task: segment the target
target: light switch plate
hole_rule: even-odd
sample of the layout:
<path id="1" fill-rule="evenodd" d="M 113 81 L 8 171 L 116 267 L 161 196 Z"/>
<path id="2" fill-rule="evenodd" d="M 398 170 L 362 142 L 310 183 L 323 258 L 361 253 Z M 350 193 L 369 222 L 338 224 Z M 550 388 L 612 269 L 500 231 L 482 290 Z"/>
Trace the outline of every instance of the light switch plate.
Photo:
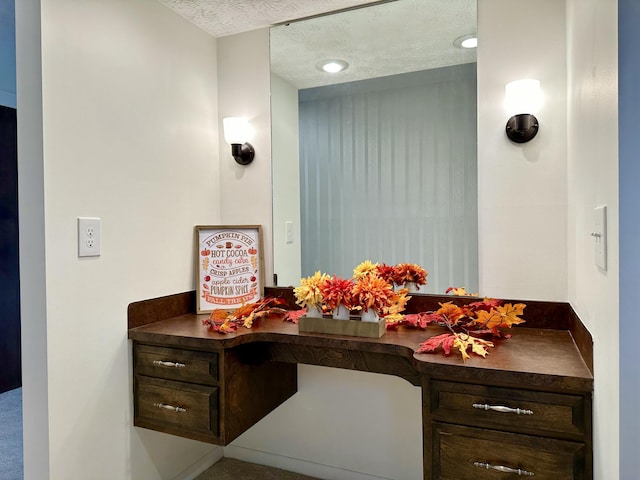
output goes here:
<path id="1" fill-rule="evenodd" d="M 607 268 L 607 235 L 606 212 L 607 208 L 606 205 L 595 208 L 595 213 L 594 230 L 591 234 L 594 242 L 595 263 L 599 269 L 606 270 Z"/>
<path id="2" fill-rule="evenodd" d="M 285 243 L 289 244 L 293 243 L 294 239 L 293 226 L 293 222 L 291 221 L 285 221 Z"/>

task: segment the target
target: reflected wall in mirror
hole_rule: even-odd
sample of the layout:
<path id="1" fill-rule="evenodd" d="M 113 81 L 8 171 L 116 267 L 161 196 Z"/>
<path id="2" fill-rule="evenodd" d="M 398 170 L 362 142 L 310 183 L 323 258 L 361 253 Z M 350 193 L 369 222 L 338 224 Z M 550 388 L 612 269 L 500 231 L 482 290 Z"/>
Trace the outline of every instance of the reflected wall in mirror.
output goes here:
<path id="1" fill-rule="evenodd" d="M 365 259 L 390 264 L 405 262 L 420 264 L 429 271 L 428 284 L 421 293 L 442 293 L 451 285 L 478 291 L 476 100 L 475 49 L 459 48 L 460 38 L 476 33 L 476 0 L 399 0 L 274 27 L 271 31 L 274 246 L 274 268 L 280 285 L 298 285 L 300 278 L 318 270 L 348 278 L 356 265 Z M 320 68 L 324 60 L 340 60 L 349 65 L 342 71 L 331 75 Z"/>

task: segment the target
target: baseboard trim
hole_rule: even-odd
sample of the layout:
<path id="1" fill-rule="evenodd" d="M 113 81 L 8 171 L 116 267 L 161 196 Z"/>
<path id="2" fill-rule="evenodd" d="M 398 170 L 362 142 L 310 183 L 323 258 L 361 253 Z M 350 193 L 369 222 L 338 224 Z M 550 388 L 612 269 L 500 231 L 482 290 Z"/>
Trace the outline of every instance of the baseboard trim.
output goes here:
<path id="1" fill-rule="evenodd" d="M 181 472 L 178 476 L 177 476 L 172 480 L 192 480 L 205 471 L 223 457 L 223 447 L 215 447 L 215 448 L 189 467 Z"/>
<path id="2" fill-rule="evenodd" d="M 224 457 L 272 467 L 302 474 L 321 479 L 362 480 L 393 480 L 388 478 L 360 472 L 349 470 L 334 466 L 316 463 L 305 460 L 239 446 L 232 445 L 224 447 Z"/>

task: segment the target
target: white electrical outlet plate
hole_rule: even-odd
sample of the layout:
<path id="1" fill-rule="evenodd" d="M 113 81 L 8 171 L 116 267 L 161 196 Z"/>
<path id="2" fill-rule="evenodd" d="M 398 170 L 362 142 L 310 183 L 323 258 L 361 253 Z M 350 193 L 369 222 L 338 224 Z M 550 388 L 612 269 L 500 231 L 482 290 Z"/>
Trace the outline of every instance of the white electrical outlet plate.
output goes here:
<path id="1" fill-rule="evenodd" d="M 292 221 L 285 221 L 285 243 L 290 244 L 294 242 L 293 223 Z"/>
<path id="2" fill-rule="evenodd" d="M 605 270 L 607 269 L 607 241 L 606 206 L 602 206 L 595 208 L 594 225 L 594 230 L 591 234 L 594 240 L 595 263 L 600 269 Z"/>
<path id="3" fill-rule="evenodd" d="M 88 217 L 78 217 L 78 257 L 89 257 L 100 256 L 101 238 L 100 218 Z"/>

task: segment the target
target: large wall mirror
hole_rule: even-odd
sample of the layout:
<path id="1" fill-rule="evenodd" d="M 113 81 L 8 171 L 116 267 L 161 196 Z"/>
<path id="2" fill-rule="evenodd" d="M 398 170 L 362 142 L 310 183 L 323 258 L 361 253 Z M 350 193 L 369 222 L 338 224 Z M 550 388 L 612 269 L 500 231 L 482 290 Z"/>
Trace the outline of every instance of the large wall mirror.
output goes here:
<path id="1" fill-rule="evenodd" d="M 476 0 L 397 0 L 277 26 L 271 29 L 273 202 L 274 212 L 274 269 L 280 285 L 297 285 L 300 278 L 319 270 L 349 278 L 355 265 L 364 260 L 390 264 L 405 262 L 420 264 L 429 271 L 428 284 L 421 292 L 442 293 L 450 286 L 463 286 L 477 292 L 478 281 L 477 169 L 476 124 L 477 119 L 476 50 L 459 45 L 469 36 L 476 36 Z M 322 68 L 329 59 L 344 69 L 331 74 Z"/>

